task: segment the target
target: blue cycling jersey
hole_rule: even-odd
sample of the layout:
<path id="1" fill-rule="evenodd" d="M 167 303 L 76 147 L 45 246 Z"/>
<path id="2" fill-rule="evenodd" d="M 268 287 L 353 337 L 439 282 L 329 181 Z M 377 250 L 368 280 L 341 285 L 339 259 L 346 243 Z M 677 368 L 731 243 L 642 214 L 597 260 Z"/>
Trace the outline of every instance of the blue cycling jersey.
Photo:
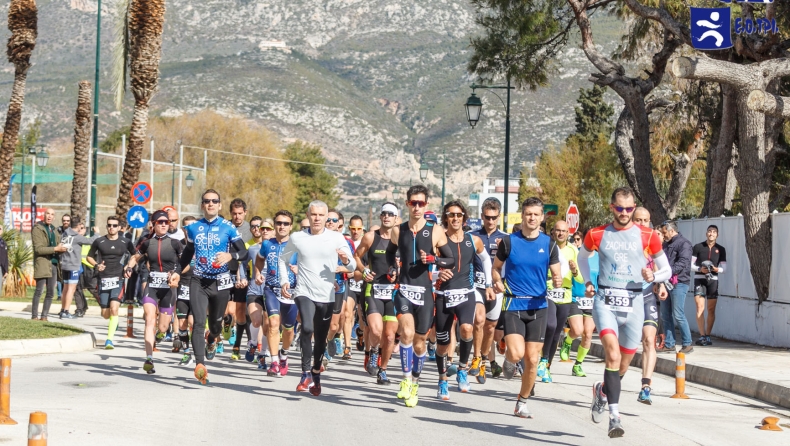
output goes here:
<path id="1" fill-rule="evenodd" d="M 286 240 L 281 243 L 277 242 L 276 238 L 272 238 L 264 241 L 260 251 L 258 255 L 266 260 L 266 271 L 265 284 L 270 287 L 275 288 L 280 288 L 280 282 L 278 272 L 278 261 L 281 254 L 288 241 Z M 289 269 L 288 273 L 290 288 L 294 289 L 296 285 L 296 275 Z M 297 264 L 297 254 L 293 254 L 289 262 L 292 266 Z"/>
<path id="2" fill-rule="evenodd" d="M 194 276 L 202 278 L 215 278 L 219 275 L 230 271 L 227 263 L 215 268 L 213 263 L 217 253 L 228 252 L 234 241 L 241 240 L 241 235 L 231 222 L 218 216 L 211 223 L 204 218 L 186 227 L 186 235 L 187 241 L 193 244 L 195 249 L 194 260 Z"/>

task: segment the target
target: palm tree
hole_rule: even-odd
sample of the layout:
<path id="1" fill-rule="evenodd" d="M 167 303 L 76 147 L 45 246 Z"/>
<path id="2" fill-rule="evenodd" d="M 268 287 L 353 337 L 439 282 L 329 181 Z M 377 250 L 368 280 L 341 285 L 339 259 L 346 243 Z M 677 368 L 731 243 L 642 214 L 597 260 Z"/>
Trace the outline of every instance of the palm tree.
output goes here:
<path id="1" fill-rule="evenodd" d="M 0 146 L 0 197 L 6 198 L 10 185 L 10 179 L 13 166 L 13 157 L 17 145 L 25 93 L 27 71 L 30 66 L 30 57 L 36 43 L 37 31 L 37 8 L 35 0 L 11 0 L 8 13 L 8 27 L 11 32 L 7 46 L 7 55 L 9 62 L 13 64 L 15 68 L 14 82 L 5 123 L 2 142 Z M 5 208 L 0 205 L 0 220 L 4 217 Z"/>
<path id="2" fill-rule="evenodd" d="M 87 189 L 88 161 L 90 152 L 91 134 L 92 125 L 91 118 L 91 84 L 88 80 L 79 82 L 78 101 L 75 122 L 74 149 L 74 170 L 71 199 L 71 215 L 77 215 L 83 217 L 83 222 L 87 211 Z"/>
<path id="3" fill-rule="evenodd" d="M 122 46 L 120 53 L 124 55 L 122 68 L 124 72 L 128 60 L 132 91 L 135 101 L 128 148 L 124 165 L 116 208 L 116 213 L 125 223 L 125 216 L 132 203 L 130 192 L 132 186 L 138 179 L 141 168 L 142 153 L 147 129 L 149 106 L 149 101 L 157 89 L 159 74 L 159 63 L 161 59 L 161 50 L 165 11 L 165 0 L 129 0 L 127 14 L 120 17 L 125 21 L 120 41 Z M 121 85 L 125 86 L 124 78 Z"/>

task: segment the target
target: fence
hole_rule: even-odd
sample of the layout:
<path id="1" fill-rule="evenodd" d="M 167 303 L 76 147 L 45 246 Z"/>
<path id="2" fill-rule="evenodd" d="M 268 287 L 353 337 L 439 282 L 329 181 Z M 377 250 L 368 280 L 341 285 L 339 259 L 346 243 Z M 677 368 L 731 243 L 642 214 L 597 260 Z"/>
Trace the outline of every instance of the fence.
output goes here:
<path id="1" fill-rule="evenodd" d="M 771 275 L 769 299 L 760 305 L 757 304 L 757 296 L 750 270 L 750 263 L 747 255 L 744 228 L 744 220 L 743 216 L 685 220 L 678 221 L 679 231 L 694 244 L 704 241 L 708 226 L 712 224 L 719 227 L 718 243 L 726 249 L 727 257 L 727 270 L 719 276 L 719 301 L 716 314 L 716 323 L 712 334 L 729 339 L 778 347 L 790 347 L 790 273 L 790 239 L 784 235 L 790 233 L 790 213 L 775 213 L 770 216 L 773 232 Z M 693 330 L 696 325 L 693 318 L 696 310 L 693 297 L 686 300 L 686 313 Z"/>

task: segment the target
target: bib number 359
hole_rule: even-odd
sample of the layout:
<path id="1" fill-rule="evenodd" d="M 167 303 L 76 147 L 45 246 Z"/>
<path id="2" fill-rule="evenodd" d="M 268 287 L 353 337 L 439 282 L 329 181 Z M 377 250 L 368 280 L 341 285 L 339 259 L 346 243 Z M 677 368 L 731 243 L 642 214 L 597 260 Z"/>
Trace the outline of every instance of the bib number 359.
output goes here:
<path id="1" fill-rule="evenodd" d="M 619 312 L 633 312 L 634 293 L 626 290 L 610 289 L 604 291 L 604 301 L 606 308 L 612 311 Z"/>

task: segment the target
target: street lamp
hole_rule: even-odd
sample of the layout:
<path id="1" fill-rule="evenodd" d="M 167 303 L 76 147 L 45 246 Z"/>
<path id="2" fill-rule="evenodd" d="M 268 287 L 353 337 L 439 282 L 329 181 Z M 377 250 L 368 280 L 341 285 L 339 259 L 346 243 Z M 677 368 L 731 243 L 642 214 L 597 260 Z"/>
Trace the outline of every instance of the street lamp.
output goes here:
<path id="1" fill-rule="evenodd" d="M 195 177 L 192 174 L 190 169 L 188 174 L 186 178 L 185 177 L 185 182 L 188 189 L 191 190 L 195 181 Z"/>
<path id="2" fill-rule="evenodd" d="M 175 182 L 176 182 L 175 177 L 175 172 L 181 172 L 185 171 L 189 172 L 185 180 L 185 184 L 190 191 L 194 184 L 195 178 L 191 173 L 193 169 L 185 169 L 181 168 L 176 170 L 176 165 L 174 161 L 172 163 L 172 172 L 171 195 L 171 206 L 174 206 L 174 202 Z"/>
<path id="3" fill-rule="evenodd" d="M 43 148 L 36 154 L 36 158 L 38 166 L 38 167 L 43 168 L 47 167 L 49 156 L 45 149 Z"/>
<path id="4" fill-rule="evenodd" d="M 421 180 L 424 182 L 427 178 L 429 170 L 429 169 L 427 165 L 428 164 L 422 163 L 419 170 Z"/>
<path id="5" fill-rule="evenodd" d="M 32 183 L 35 184 L 35 170 L 36 164 L 42 168 L 47 166 L 49 157 L 43 145 L 27 146 L 27 153 L 18 154 L 22 159 L 20 189 L 20 213 L 24 208 L 25 161 L 26 161 L 28 155 L 32 155 L 35 159 L 35 164 L 31 162 L 33 173 L 33 179 Z M 35 221 L 35 216 L 32 216 L 33 220 Z"/>
<path id="6" fill-rule="evenodd" d="M 465 105 L 467 113 L 467 118 L 471 127 L 474 128 L 479 120 L 482 110 L 482 103 L 473 91 L 478 88 L 488 90 L 500 99 L 506 109 L 505 145 L 504 192 L 503 208 L 504 218 L 504 228 L 507 232 L 508 208 L 509 176 L 510 156 L 510 102 L 511 90 L 516 88 L 511 86 L 511 81 L 508 75 L 506 86 L 488 86 L 478 85 L 473 83 L 470 88 L 472 88 L 472 94 L 467 100 Z M 494 89 L 507 89 L 507 102 L 505 103 L 500 96 L 493 92 Z"/>

